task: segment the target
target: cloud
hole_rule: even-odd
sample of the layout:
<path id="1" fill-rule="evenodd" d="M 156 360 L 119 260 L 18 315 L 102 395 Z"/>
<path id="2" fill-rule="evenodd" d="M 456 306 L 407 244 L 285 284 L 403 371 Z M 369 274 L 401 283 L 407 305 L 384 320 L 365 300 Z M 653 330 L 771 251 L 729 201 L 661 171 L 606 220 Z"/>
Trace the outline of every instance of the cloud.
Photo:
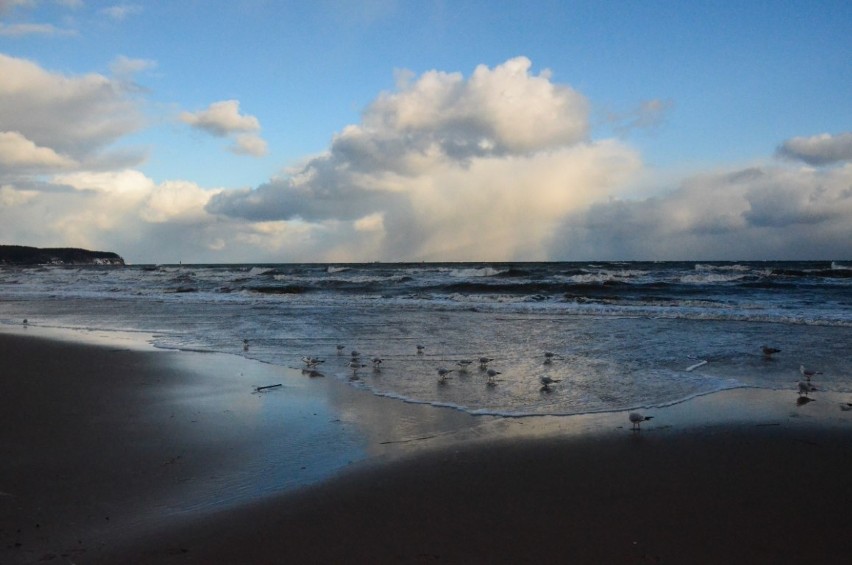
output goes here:
<path id="1" fill-rule="evenodd" d="M 235 155 L 259 157 L 266 155 L 268 151 L 267 144 L 257 133 L 261 128 L 259 120 L 254 116 L 246 114 L 240 114 L 239 108 L 240 104 L 238 100 L 226 100 L 210 104 L 207 109 L 196 112 L 182 112 L 178 119 L 194 128 L 217 137 L 233 137 L 233 143 L 228 150 Z"/>
<path id="2" fill-rule="evenodd" d="M 234 145 L 229 150 L 238 155 L 246 155 L 260 157 L 266 155 L 268 150 L 266 141 L 254 134 L 245 134 L 236 136 Z"/>
<path id="3" fill-rule="evenodd" d="M 59 36 L 65 36 L 76 35 L 77 31 L 58 28 L 52 24 L 38 23 L 5 24 L 0 21 L 0 36 L 11 37 L 20 37 L 30 35 Z"/>
<path id="4" fill-rule="evenodd" d="M 133 59 L 119 54 L 110 65 L 110 70 L 114 75 L 122 78 L 126 78 L 146 70 L 156 68 L 157 64 L 156 61 L 145 59 Z"/>
<path id="5" fill-rule="evenodd" d="M 230 240 L 240 231 L 237 226 L 214 217 L 203 210 L 210 197 L 221 189 L 205 189 L 189 181 L 169 181 L 157 183 L 135 169 L 104 172 L 77 172 L 55 175 L 50 182 L 31 183 L 27 189 L 5 184 L 0 191 L 0 239 L 35 245 L 66 245 L 118 251 L 130 260 L 143 261 L 180 260 L 184 257 L 201 257 L 210 242 L 218 236 Z"/>
<path id="6" fill-rule="evenodd" d="M 613 125 L 613 129 L 620 134 L 624 135 L 634 130 L 651 130 L 657 128 L 663 124 L 668 116 L 674 108 L 674 102 L 670 100 L 653 99 L 641 102 L 637 107 L 630 111 L 621 114 L 615 113 L 610 114 L 608 119 Z"/>
<path id="7" fill-rule="evenodd" d="M 0 0 L 0 16 L 11 11 L 15 8 L 21 6 L 31 6 L 34 4 L 34 0 Z"/>
<path id="8" fill-rule="evenodd" d="M 239 100 L 228 100 L 212 103 L 207 109 L 193 113 L 184 111 L 180 116 L 181 121 L 193 127 L 204 131 L 215 136 L 224 137 L 234 133 L 254 132 L 260 130 L 260 124 L 256 117 L 249 115 L 240 115 L 239 110 Z"/>
<path id="9" fill-rule="evenodd" d="M 493 259 L 540 258 L 559 220 L 574 208 L 586 206 L 617 190 L 641 164 L 634 150 L 614 140 L 595 142 L 588 139 L 588 102 L 570 87 L 554 83 L 548 72 L 532 74 L 530 60 L 519 56 L 493 68 L 480 65 L 467 80 L 459 73 L 429 71 L 418 77 L 400 73 L 397 91 L 381 93 L 364 111 L 361 123 L 348 126 L 333 138 L 329 151 L 284 178 L 271 181 L 253 190 L 227 191 L 214 196 L 207 208 L 211 213 L 254 221 L 299 221 L 322 227 L 321 234 L 326 238 L 325 257 L 349 256 L 354 259 Z"/>
<path id="10" fill-rule="evenodd" d="M 849 257 L 852 253 L 852 165 L 839 168 L 820 170 L 767 166 L 702 175 L 687 179 L 674 191 L 639 201 L 615 201 L 593 205 L 566 218 L 549 253 L 554 258 L 594 258 L 674 260 L 699 259 L 739 260 L 744 259 L 827 259 Z"/>
<path id="11" fill-rule="evenodd" d="M 138 105 L 121 81 L 112 80 L 99 74 L 72 76 L 47 71 L 31 61 L 0 54 L 0 76 L 5 77 L 0 83 L 0 131 L 15 132 L 38 147 L 75 161 L 83 168 L 90 162 L 100 162 L 103 167 L 106 147 L 120 138 L 140 128 L 143 121 Z"/>
<path id="12" fill-rule="evenodd" d="M 52 149 L 38 146 L 18 132 L 6 132 L 0 131 L 0 164 L 9 169 L 33 170 L 45 170 L 69 168 L 75 164 L 74 160 L 58 154 Z"/>
<path id="13" fill-rule="evenodd" d="M 777 152 L 779 156 L 790 159 L 799 160 L 811 165 L 818 166 L 846 162 L 852 162 L 852 132 L 846 132 L 834 136 L 826 133 L 809 137 L 795 137 L 782 143 Z"/>
<path id="14" fill-rule="evenodd" d="M 107 7 L 101 10 L 101 13 L 116 21 L 123 21 L 129 17 L 141 13 L 143 10 L 142 6 L 138 5 L 120 4 L 122 5 L 115 5 Z"/>

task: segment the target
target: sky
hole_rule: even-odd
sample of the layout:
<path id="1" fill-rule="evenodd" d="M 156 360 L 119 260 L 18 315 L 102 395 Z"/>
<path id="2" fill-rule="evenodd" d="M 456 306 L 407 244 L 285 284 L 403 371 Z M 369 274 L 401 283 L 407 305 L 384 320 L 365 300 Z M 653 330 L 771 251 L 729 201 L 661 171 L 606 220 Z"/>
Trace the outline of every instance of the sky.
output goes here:
<path id="1" fill-rule="evenodd" d="M 852 260 L 852 1 L 681 1 L 177 0 L 119 3 L 88 0 L 0 0 L 0 244 L 115 250 L 130 263 L 237 263 L 282 262 L 627 260 Z"/>

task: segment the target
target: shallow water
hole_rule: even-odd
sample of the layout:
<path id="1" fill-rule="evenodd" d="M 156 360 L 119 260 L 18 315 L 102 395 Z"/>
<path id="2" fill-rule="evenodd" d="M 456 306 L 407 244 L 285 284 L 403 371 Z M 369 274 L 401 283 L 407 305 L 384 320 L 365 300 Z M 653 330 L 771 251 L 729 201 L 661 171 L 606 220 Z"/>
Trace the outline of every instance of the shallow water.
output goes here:
<path id="1" fill-rule="evenodd" d="M 352 265 L 259 265 L 0 268 L 0 322 L 18 326 L 26 317 L 30 325 L 153 333 L 157 347 L 235 353 L 280 366 L 300 368 L 305 355 L 322 357 L 321 373 L 374 393 L 406 401 L 454 407 L 470 413 L 507 415 L 574 414 L 666 405 L 722 389 L 742 387 L 795 390 L 800 364 L 820 370 L 819 386 L 826 391 L 852 392 L 848 349 L 852 339 L 852 269 L 841 263 L 759 263 L 607 263 Z M 476 362 L 462 372 L 455 362 L 483 356 L 494 359 L 489 366 L 500 372 L 493 387 Z M 364 367 L 354 371 L 347 366 L 352 349 L 360 352 Z M 770 360 L 760 354 L 762 343 L 783 350 Z M 455 369 L 446 383 L 438 383 L 437 368 Z M 543 375 L 559 381 L 544 391 L 539 380 Z M 371 357 L 382 357 L 381 371 L 373 371 Z M 552 363 L 545 363 L 544 351 L 556 353 Z M 338 355 L 336 344 L 346 346 Z"/>

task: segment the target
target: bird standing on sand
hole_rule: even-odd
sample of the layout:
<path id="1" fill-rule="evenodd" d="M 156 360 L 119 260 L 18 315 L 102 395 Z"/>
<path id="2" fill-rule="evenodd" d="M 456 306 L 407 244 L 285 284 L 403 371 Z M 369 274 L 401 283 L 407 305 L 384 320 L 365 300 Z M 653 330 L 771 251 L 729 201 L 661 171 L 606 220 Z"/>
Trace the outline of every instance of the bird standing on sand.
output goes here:
<path id="1" fill-rule="evenodd" d="M 802 363 L 799 370 L 802 375 L 803 375 L 809 383 L 811 379 L 815 375 L 823 373 L 810 369 L 806 369 Z"/>
<path id="2" fill-rule="evenodd" d="M 558 379 L 554 379 L 548 376 L 544 375 L 539 378 L 542 385 L 541 391 L 550 392 L 550 385 L 561 381 Z"/>
<path id="3" fill-rule="evenodd" d="M 373 357 L 372 360 L 373 370 L 377 372 L 381 371 L 381 365 L 383 361 L 383 359 L 379 357 Z"/>
<path id="4" fill-rule="evenodd" d="M 653 416 L 644 416 L 638 412 L 631 412 L 629 415 L 629 420 L 632 425 L 632 430 L 641 431 L 641 422 L 649 420 L 653 418 Z"/>
<path id="5" fill-rule="evenodd" d="M 472 364 L 472 360 L 468 360 L 464 359 L 466 360 L 460 360 L 456 362 L 456 364 L 459 368 L 459 372 L 467 372 L 468 367 Z"/>
<path id="6" fill-rule="evenodd" d="M 453 372 L 454 370 L 443 368 L 437 368 L 437 372 L 439 376 L 439 383 L 444 384 L 449 377 L 449 374 Z"/>
<path id="7" fill-rule="evenodd" d="M 502 373 L 492 369 L 488 369 L 486 373 L 487 375 L 487 380 L 486 384 L 490 386 L 496 386 L 496 377 Z"/>
<path id="8" fill-rule="evenodd" d="M 243 349 L 244 351 L 248 351 L 250 346 L 249 347 L 249 343 L 248 339 L 244 339 L 243 342 Z"/>
<path id="9" fill-rule="evenodd" d="M 479 364 L 480 370 L 486 370 L 489 362 L 493 361 L 493 358 L 481 357 L 479 359 Z"/>
<path id="10" fill-rule="evenodd" d="M 553 352 L 549 351 L 545 351 L 544 354 L 545 357 L 544 364 L 550 364 L 554 361 L 552 360 L 559 358 L 559 356 Z"/>
<path id="11" fill-rule="evenodd" d="M 779 353 L 782 350 L 764 345 L 763 345 L 761 349 L 764 358 L 768 359 L 772 357 L 775 353 Z"/>
<path id="12" fill-rule="evenodd" d="M 425 348 L 426 347 L 422 345 L 418 345 L 416 346 L 417 354 L 423 354 Z"/>
<path id="13" fill-rule="evenodd" d="M 798 392 L 799 396 L 806 396 L 810 393 L 818 390 L 815 385 L 812 384 L 808 381 L 798 381 Z"/>
<path id="14" fill-rule="evenodd" d="M 339 344 L 336 346 L 337 352 L 337 354 L 340 355 L 342 354 L 344 349 L 345 349 L 345 345 L 341 344 Z"/>

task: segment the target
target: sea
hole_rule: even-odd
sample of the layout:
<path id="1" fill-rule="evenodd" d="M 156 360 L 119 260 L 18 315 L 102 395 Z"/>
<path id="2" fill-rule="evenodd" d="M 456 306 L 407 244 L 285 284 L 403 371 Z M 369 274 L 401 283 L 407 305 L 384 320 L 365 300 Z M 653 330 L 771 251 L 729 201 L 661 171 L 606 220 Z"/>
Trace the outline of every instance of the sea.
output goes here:
<path id="1" fill-rule="evenodd" d="M 84 331 L 140 333 L 158 348 L 233 354 L 304 372 L 305 378 L 332 378 L 372 394 L 408 402 L 447 407 L 473 414 L 505 416 L 565 415 L 664 407 L 725 389 L 749 387 L 796 392 L 801 366 L 817 371 L 820 390 L 852 393 L 852 261 L 774 262 L 686 262 L 417 263 L 323 264 L 254 264 L 0 267 L 0 326 L 28 325 Z M 762 353 L 763 345 L 781 350 L 769 358 Z M 307 368 L 304 358 L 317 358 L 314 368 Z M 452 371 L 442 380 L 439 369 Z"/>

